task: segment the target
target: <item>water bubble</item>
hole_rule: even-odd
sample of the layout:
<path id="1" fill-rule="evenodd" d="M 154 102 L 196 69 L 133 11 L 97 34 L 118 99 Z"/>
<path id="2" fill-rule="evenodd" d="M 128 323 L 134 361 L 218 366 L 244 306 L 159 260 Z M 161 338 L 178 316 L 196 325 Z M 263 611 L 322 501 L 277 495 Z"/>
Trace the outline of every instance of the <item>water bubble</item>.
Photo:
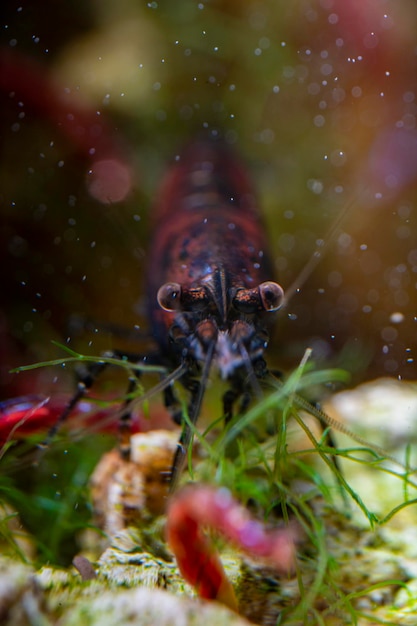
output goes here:
<path id="1" fill-rule="evenodd" d="M 414 92 L 410 91 L 408 91 L 403 94 L 403 101 L 407 103 L 411 103 L 414 101 L 415 97 L 415 96 Z"/>
<path id="2" fill-rule="evenodd" d="M 313 122 L 315 126 L 319 128 L 324 126 L 325 124 L 325 117 L 322 115 L 318 115 L 314 117 Z"/>
<path id="3" fill-rule="evenodd" d="M 318 195 L 322 193 L 324 186 L 322 182 L 322 181 L 315 179 L 309 179 L 307 182 L 307 186 L 309 190 Z"/>
<path id="4" fill-rule="evenodd" d="M 393 342 L 397 339 L 398 335 L 398 333 L 397 329 L 391 326 L 386 326 L 386 327 L 382 329 L 381 334 L 382 339 L 387 342 Z"/>
<path id="5" fill-rule="evenodd" d="M 329 76 L 333 71 L 333 67 L 330 63 L 326 63 L 322 65 L 320 69 L 322 75 L 323 74 L 325 76 Z"/>
<path id="6" fill-rule="evenodd" d="M 391 323 L 395 324 L 399 324 L 403 322 L 405 319 L 405 318 L 404 314 L 398 311 L 391 313 L 390 318 Z"/>
<path id="7" fill-rule="evenodd" d="M 338 238 L 338 245 L 342 248 L 348 248 L 352 243 L 352 237 L 347 233 L 341 233 Z"/>
<path id="8" fill-rule="evenodd" d="M 100 161 L 95 162 L 89 172 L 87 183 L 88 190 L 91 196 L 104 204 L 123 201 L 130 191 L 132 186 L 132 178 L 130 170 L 123 162 L 117 159 L 105 159 Z"/>

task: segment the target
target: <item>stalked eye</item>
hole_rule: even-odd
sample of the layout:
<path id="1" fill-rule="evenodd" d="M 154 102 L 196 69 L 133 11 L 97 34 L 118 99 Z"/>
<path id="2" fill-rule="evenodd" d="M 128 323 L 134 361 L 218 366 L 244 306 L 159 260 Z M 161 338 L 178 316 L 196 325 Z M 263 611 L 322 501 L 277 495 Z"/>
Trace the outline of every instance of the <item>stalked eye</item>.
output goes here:
<path id="1" fill-rule="evenodd" d="M 170 283 L 166 283 L 159 288 L 157 295 L 157 302 L 161 308 L 167 311 L 177 311 L 181 309 L 181 284 L 173 282 L 168 282 Z"/>
<path id="2" fill-rule="evenodd" d="M 252 314 L 263 309 L 260 303 L 260 296 L 257 288 L 253 288 L 251 289 L 239 289 L 236 294 L 233 300 L 233 305 L 237 311 L 246 314 Z"/>
<path id="3" fill-rule="evenodd" d="M 274 282 L 270 281 L 265 282 L 260 284 L 258 288 L 259 292 L 260 299 L 264 310 L 272 312 L 278 310 L 282 306 L 284 299 L 284 292 L 280 285 Z"/>
<path id="4" fill-rule="evenodd" d="M 181 294 L 181 298 L 182 310 L 187 311 L 199 311 L 206 309 L 209 304 L 209 296 L 208 292 L 205 287 L 195 287 L 188 289 L 183 289 Z"/>
<path id="5" fill-rule="evenodd" d="M 277 283 L 270 281 L 266 281 L 257 287 L 249 289 L 239 289 L 236 294 L 233 300 L 233 306 L 242 313 L 249 314 L 264 311 L 272 312 L 278 310 L 283 303 L 284 297 L 283 289 Z"/>

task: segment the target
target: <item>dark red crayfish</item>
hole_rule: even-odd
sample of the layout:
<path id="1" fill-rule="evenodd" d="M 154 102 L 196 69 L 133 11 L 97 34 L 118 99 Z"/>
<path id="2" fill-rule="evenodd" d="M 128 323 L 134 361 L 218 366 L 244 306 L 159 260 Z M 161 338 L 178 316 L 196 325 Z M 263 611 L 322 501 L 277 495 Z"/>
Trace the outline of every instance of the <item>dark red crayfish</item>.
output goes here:
<path id="1" fill-rule="evenodd" d="M 224 143 L 206 140 L 190 143 L 168 174 L 153 212 L 154 230 L 149 255 L 148 280 L 149 314 L 153 334 L 159 346 L 162 363 L 170 368 L 185 365 L 180 381 L 190 393 L 188 415 L 192 423 L 196 422 L 210 371 L 213 364 L 230 386 L 222 398 L 225 421 L 232 417 L 234 404 L 239 400 L 242 410 L 259 387 L 259 381 L 267 372 L 263 356 L 268 343 L 267 327 L 271 321 L 271 314 L 283 304 L 283 289 L 276 283 L 271 281 L 272 269 L 268 254 L 264 231 L 255 196 L 242 166 Z M 185 427 L 173 467 L 172 484 L 176 482 L 190 438 L 190 429 Z M 177 422 L 182 422 L 182 413 L 170 385 L 165 390 L 165 402 Z"/>

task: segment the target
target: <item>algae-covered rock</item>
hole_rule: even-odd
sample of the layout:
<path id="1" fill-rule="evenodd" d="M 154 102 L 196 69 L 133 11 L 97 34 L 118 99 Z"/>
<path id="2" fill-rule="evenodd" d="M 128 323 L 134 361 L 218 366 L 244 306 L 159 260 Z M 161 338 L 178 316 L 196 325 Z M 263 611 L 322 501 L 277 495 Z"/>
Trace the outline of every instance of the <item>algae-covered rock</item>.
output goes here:
<path id="1" fill-rule="evenodd" d="M 211 603 L 185 597 L 178 597 L 166 591 L 140 587 L 127 590 L 104 592 L 101 596 L 93 600 L 79 602 L 69 611 L 61 622 L 60 626 L 115 626 L 127 625 L 138 626 L 200 626 L 205 623 L 214 626 L 248 626 L 250 622 L 217 603 Z"/>

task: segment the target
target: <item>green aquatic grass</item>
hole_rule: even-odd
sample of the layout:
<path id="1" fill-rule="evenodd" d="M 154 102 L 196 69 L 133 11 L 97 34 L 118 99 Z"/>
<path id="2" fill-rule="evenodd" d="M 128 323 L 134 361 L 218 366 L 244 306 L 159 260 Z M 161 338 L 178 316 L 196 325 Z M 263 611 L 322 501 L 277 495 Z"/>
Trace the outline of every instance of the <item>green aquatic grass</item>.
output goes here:
<path id="1" fill-rule="evenodd" d="M 113 445 L 112 438 L 103 435 L 75 442 L 71 442 L 65 437 L 58 437 L 35 466 L 32 463 L 39 437 L 25 443 L 22 450 L 11 451 L 1 462 L 0 493 L 0 500 L 9 504 L 18 516 L 19 522 L 31 537 L 37 565 L 48 563 L 64 566 L 70 564 L 73 557 L 79 550 L 78 534 L 91 525 L 91 508 L 89 499 L 88 480 L 90 475 L 103 453 Z M 0 530 L 2 538 L 10 544 L 7 525 L 4 518 Z"/>
<path id="2" fill-rule="evenodd" d="M 92 513 L 89 494 L 88 479 L 104 452 L 115 445 L 115 437 L 94 431 L 104 428 L 108 422 L 117 422 L 126 402 L 131 403 L 133 407 L 140 403 L 145 415 L 149 397 L 157 393 L 160 385 L 155 386 L 147 393 L 137 379 L 138 374 L 145 372 L 151 375 L 165 373 L 162 367 L 147 366 L 124 359 L 118 359 L 106 355 L 100 356 L 82 355 L 60 344 L 56 344 L 69 355 L 63 358 L 26 365 L 13 371 L 20 373 L 42 367 L 59 367 L 73 365 L 102 363 L 125 372 L 125 388 L 129 378 L 134 377 L 136 383 L 135 388 L 126 393 L 121 391 L 118 399 L 113 396 L 111 400 L 87 397 L 91 404 L 92 412 L 103 408 L 114 409 L 101 423 L 84 429 L 72 430 L 71 415 L 52 438 L 46 433 L 35 433 L 26 437 L 25 442 L 8 440 L 0 451 L 0 500 L 10 505 L 33 540 L 37 564 L 50 563 L 67 566 L 79 548 L 78 535 L 91 525 Z M 5 515 L 0 522 L 0 536 L 11 549 L 13 543 Z M 49 443 L 44 451 L 38 448 L 45 440 Z"/>
<path id="3" fill-rule="evenodd" d="M 78 364 L 83 363 L 112 365 L 127 370 L 128 373 L 138 372 L 157 373 L 165 373 L 166 369 L 160 366 L 145 365 L 144 363 L 130 361 L 128 358 L 118 358 L 113 356 L 104 354 L 99 356 L 95 355 L 86 355 L 77 352 L 65 345 L 58 342 L 52 341 L 53 344 L 68 354 L 70 356 L 57 359 L 50 360 L 21 366 L 16 368 L 11 371 L 13 373 L 18 373 L 46 367 L 61 366 L 65 366 L 68 364 Z"/>
<path id="4" fill-rule="evenodd" d="M 328 380 L 343 380 L 344 374 L 339 371 L 306 371 L 305 363 L 284 383 L 278 382 L 274 391 L 249 409 L 243 416 L 237 416 L 214 439 L 210 438 L 210 428 L 202 436 L 194 426 L 194 433 L 208 456 L 206 463 L 192 475 L 194 480 L 201 478 L 228 487 L 245 504 L 249 505 L 267 521 L 279 511 L 285 520 L 296 517 L 308 538 L 310 557 L 300 554 L 298 577 L 300 600 L 293 608 L 283 608 L 279 624 L 326 624 L 337 615 L 345 623 L 355 624 L 368 622 L 388 625 L 392 622 L 357 609 L 357 601 L 390 586 L 405 587 L 404 581 L 393 579 L 363 586 L 359 591 L 347 590 L 341 578 L 340 567 L 337 557 L 329 551 L 326 538 L 329 528 L 329 513 L 324 520 L 317 516 L 316 503 L 320 500 L 338 523 L 349 527 L 353 507 L 363 515 L 370 532 L 382 527 L 403 510 L 417 503 L 417 480 L 406 455 L 405 464 L 352 433 L 355 445 L 343 447 L 329 445 L 326 435 L 331 429 L 337 438 L 337 430 L 349 437 L 349 431 L 329 417 L 328 421 L 333 428 L 326 426 L 317 438 L 303 418 L 310 405 L 298 394 Z M 337 463 L 341 462 L 355 464 L 369 471 L 393 477 L 398 481 L 397 496 L 403 494 L 404 501 L 383 515 L 367 506 L 366 496 L 351 486 Z M 295 428 L 289 433 L 291 422 L 304 434 L 311 446 L 290 450 L 291 437 L 296 437 Z M 275 424 L 275 433 L 260 441 L 256 432 L 264 433 L 264 421 Z M 296 493 L 292 488 L 293 480 L 304 482 L 304 492 Z M 352 551 L 352 568 L 358 567 L 355 558 L 354 543 L 349 547 Z M 303 565 L 309 573 L 308 586 L 304 581 Z M 317 417 L 317 410 L 311 406 L 312 417 Z M 319 610 L 316 605 L 327 604 L 327 608 Z"/>
<path id="5" fill-rule="evenodd" d="M 234 417 L 226 427 L 217 419 L 202 433 L 184 417 L 207 458 L 194 468 L 189 454 L 189 479 L 227 487 L 246 505 L 267 521 L 279 515 L 285 520 L 296 519 L 305 533 L 307 551 L 300 550 L 297 573 L 299 600 L 282 609 L 279 624 L 325 624 L 337 614 L 346 623 L 389 623 L 357 609 L 357 600 L 389 585 L 404 586 L 404 581 L 391 579 L 353 591 L 342 584 L 340 563 L 327 544 L 328 524 L 349 525 L 353 506 L 366 520 L 370 530 L 377 529 L 390 521 L 399 513 L 417 502 L 417 483 L 406 452 L 404 465 L 399 462 L 394 467 L 390 456 L 371 444 L 358 445 L 346 446 L 330 446 L 326 436 L 337 424 L 331 419 L 317 436 L 306 422 L 305 415 L 310 405 L 299 395 L 330 381 L 343 381 L 347 375 L 339 370 L 315 371 L 311 365 L 305 362 L 284 382 L 273 380 L 266 381 L 273 391 L 254 403 L 244 415 Z M 55 439 L 37 467 L 19 467 L 19 459 L 26 457 L 41 438 L 34 437 L 22 444 L 5 450 L 0 462 L 0 499 L 10 504 L 14 512 L 5 511 L 0 522 L 1 542 L 20 559 L 26 559 L 8 522 L 17 514 L 35 542 L 38 564 L 47 563 L 68 565 L 78 549 L 78 535 L 91 525 L 92 514 L 87 486 L 89 477 L 104 451 L 114 444 L 113 438 L 87 432 L 75 441 L 61 434 Z M 404 499 L 381 516 L 366 504 L 366 497 L 353 488 L 335 462 L 337 460 L 358 465 L 368 471 L 381 472 L 398 481 L 398 492 Z M 143 383 L 133 394 L 119 396 L 121 401 L 145 402 L 156 390 L 145 391 Z M 109 358 L 108 364 L 133 372 L 135 364 Z M 86 357 L 70 351 L 69 362 L 96 362 L 95 357 Z M 291 448 L 291 440 L 298 437 L 297 432 L 305 437 L 303 447 Z M 322 412 L 311 406 L 312 417 L 319 419 Z M 317 515 L 317 503 L 324 508 L 325 516 Z M 145 368 L 145 372 L 154 375 L 156 370 Z M 293 489 L 302 482 L 303 490 Z M 346 436 L 346 429 L 341 426 L 340 431 Z M 115 420 L 119 413 L 115 408 Z"/>

